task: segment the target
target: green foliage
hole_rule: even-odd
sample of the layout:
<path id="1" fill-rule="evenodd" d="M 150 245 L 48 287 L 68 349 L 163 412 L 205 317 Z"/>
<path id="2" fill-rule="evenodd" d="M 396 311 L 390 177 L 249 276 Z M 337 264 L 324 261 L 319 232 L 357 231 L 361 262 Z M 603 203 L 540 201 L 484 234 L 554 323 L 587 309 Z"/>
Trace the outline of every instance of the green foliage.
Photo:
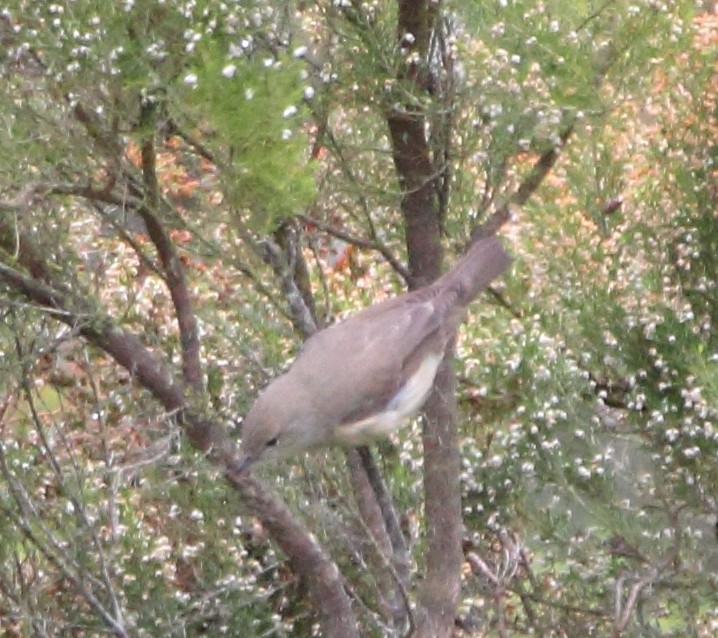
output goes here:
<path id="1" fill-rule="evenodd" d="M 229 58 L 223 47 L 211 44 L 199 47 L 198 61 L 189 77 L 192 89 L 182 92 L 179 101 L 190 104 L 200 121 L 204 120 L 211 128 L 213 138 L 226 149 L 228 160 L 223 172 L 223 177 L 230 204 L 248 217 L 256 230 L 265 232 L 283 218 L 302 210 L 313 201 L 315 194 L 313 170 L 308 163 L 307 140 L 300 127 L 304 117 L 302 63 L 286 54 L 277 59 L 248 57 L 238 60 Z"/>
<path id="2" fill-rule="evenodd" d="M 179 476 L 170 465 L 152 467 L 134 477 L 144 485 L 141 500 L 120 469 L 79 463 L 81 450 L 30 446 L 23 441 L 12 443 L 6 438 L 0 460 L 4 485 L 11 488 L 0 491 L 1 531 L 3 540 L 0 561 L 6 574 L 10 569 L 21 580 L 31 571 L 43 572 L 58 585 L 49 590 L 32 581 L 26 581 L 26 635 L 31 635 L 31 620 L 40 617 L 61 635 L 68 633 L 68 620 L 57 614 L 59 608 L 72 615 L 71 626 L 101 632 L 103 624 L 96 611 L 78 593 L 67 576 L 72 573 L 78 582 L 94 578 L 93 593 L 100 605 L 110 610 L 113 600 L 121 599 L 127 624 L 141 635 L 200 636 L 216 630 L 217 635 L 235 631 L 254 636 L 270 630 L 280 636 L 290 629 L 274 622 L 272 612 L 281 599 L 281 589 L 271 576 L 276 567 L 275 554 L 243 532 L 244 525 L 235 501 L 223 485 L 199 473 Z M 207 532 L 215 529 L 227 530 L 226 536 Z M 57 463 L 58 474 L 52 470 L 50 460 Z"/>
<path id="3" fill-rule="evenodd" d="M 613 587 L 647 571 L 646 564 L 663 565 L 658 586 L 642 604 L 642 619 L 627 627 L 624 635 L 685 635 L 714 617 L 715 611 L 703 596 L 715 586 L 708 565 L 715 564 L 714 534 L 716 477 L 715 338 L 711 329 L 715 297 L 715 244 L 718 233 L 710 207 L 715 207 L 715 168 L 705 141 L 715 123 L 704 85 L 697 79 L 691 99 L 682 98 L 640 139 L 635 120 L 615 119 L 615 130 L 574 139 L 552 185 L 546 187 L 528 211 L 531 259 L 519 265 L 530 282 L 521 338 L 505 335 L 494 347 L 501 353 L 493 378 L 498 380 L 488 397 L 515 396 L 514 410 L 499 412 L 504 421 L 482 437 L 490 442 L 488 449 L 467 449 L 466 498 L 473 529 L 510 520 L 512 529 L 523 529 L 541 572 L 560 581 L 565 603 L 574 595 L 576 604 L 613 598 L 624 604 Z M 602 205 L 619 194 L 627 198 L 611 219 L 603 218 Z M 686 569 L 665 567 L 677 551 Z M 600 619 L 590 629 L 604 636 Z M 683 118 L 696 123 L 687 133 Z M 626 138 L 617 131 L 631 129 Z M 697 588 L 684 587 L 689 579 Z"/>
<path id="4" fill-rule="evenodd" d="M 308 164 L 307 139 L 302 129 L 306 116 L 302 98 L 307 84 L 302 62 L 283 52 L 271 51 L 253 39 L 253 32 L 261 31 L 262 10 L 238 6 L 228 13 L 221 2 L 182 3 L 178 2 L 157 3 L 146 0 L 122 3 L 112 1 L 36 3 L 19 1 L 9 7 L 9 16 L 22 16 L 19 37 L 26 38 L 20 55 L 29 48 L 36 57 L 32 91 L 27 90 L 28 77 L 5 75 L 5 99 L 0 99 L 0 114 L 5 114 L 15 157 L 29 153 L 27 161 L 50 173 L 75 173 L 79 162 L 87 159 L 87 145 L 94 145 L 101 155 L 122 150 L 111 141 L 113 133 L 130 133 L 140 140 L 147 134 L 140 113 L 144 103 L 158 104 L 160 120 L 174 118 L 189 126 L 209 127 L 210 145 L 225 158 L 222 178 L 230 204 L 258 230 L 266 230 L 279 220 L 302 210 L 315 198 L 314 171 Z M 82 127 L 68 117 L 67 107 L 90 111 L 85 119 L 95 119 Z M 56 136 L 66 130 L 69 134 L 60 144 L 42 145 L 31 143 L 42 136 Z M 40 100 L 42 85 L 60 100 L 54 103 Z M 20 90 L 25 108 L 19 111 L 9 97 Z"/>

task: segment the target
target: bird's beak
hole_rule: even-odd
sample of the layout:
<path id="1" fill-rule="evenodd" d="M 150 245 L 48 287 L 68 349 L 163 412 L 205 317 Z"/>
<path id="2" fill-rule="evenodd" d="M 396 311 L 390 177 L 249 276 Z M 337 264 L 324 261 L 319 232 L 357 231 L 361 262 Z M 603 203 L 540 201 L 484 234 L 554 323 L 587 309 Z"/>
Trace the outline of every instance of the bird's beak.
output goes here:
<path id="1" fill-rule="evenodd" d="M 255 461 L 257 457 L 249 456 L 243 456 L 237 463 L 233 463 L 229 469 L 235 474 L 239 474 L 247 472 L 249 468 Z"/>

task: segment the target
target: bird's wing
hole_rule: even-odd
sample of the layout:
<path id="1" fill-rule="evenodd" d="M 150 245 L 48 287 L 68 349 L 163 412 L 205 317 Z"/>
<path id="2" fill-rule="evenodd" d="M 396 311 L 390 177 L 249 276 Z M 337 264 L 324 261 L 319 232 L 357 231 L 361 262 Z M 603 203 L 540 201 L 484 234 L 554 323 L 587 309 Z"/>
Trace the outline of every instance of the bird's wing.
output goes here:
<path id="1" fill-rule="evenodd" d="M 322 414 L 326 415 L 327 427 L 336 427 L 368 417 L 382 411 L 402 387 L 402 380 L 414 372 L 428 353 L 441 353 L 459 320 L 446 316 L 456 305 L 449 299 L 444 299 L 444 294 L 426 288 L 404 298 L 400 304 L 393 299 L 370 308 L 313 336 L 306 344 L 288 373 L 306 388 L 307 394 L 320 404 Z"/>

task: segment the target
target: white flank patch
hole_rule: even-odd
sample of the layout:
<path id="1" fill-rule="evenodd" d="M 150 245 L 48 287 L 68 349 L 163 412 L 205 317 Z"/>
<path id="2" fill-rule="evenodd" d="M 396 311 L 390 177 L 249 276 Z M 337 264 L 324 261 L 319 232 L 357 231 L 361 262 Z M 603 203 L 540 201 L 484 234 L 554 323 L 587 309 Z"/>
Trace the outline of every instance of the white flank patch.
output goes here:
<path id="1" fill-rule="evenodd" d="M 440 363 L 443 357 L 443 352 L 426 358 L 412 376 L 390 401 L 385 412 L 371 416 L 359 421 L 338 427 L 335 431 L 335 438 L 337 442 L 351 445 L 360 445 L 368 443 L 377 438 L 387 436 L 401 426 L 407 417 L 414 413 L 424 402 L 430 391 Z"/>

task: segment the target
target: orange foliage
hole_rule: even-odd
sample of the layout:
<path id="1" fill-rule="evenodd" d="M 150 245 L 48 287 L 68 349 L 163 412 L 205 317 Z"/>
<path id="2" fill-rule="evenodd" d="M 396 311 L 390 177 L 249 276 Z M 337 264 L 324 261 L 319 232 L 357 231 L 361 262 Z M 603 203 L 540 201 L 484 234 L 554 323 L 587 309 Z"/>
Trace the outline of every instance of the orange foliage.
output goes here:
<path id="1" fill-rule="evenodd" d="M 125 151 L 125 155 L 128 160 L 132 164 L 137 167 L 141 167 L 142 165 L 141 151 L 138 145 L 132 140 L 130 140 L 127 145 Z"/>

